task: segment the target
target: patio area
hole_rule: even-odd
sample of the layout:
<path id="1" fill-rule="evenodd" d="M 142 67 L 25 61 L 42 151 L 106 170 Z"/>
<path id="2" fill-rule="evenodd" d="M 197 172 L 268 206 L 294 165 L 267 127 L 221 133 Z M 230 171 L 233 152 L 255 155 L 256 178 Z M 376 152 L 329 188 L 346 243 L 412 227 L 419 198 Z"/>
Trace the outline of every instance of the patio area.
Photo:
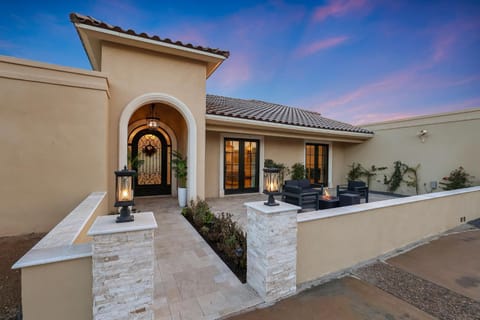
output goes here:
<path id="1" fill-rule="evenodd" d="M 227 213 L 231 213 L 233 218 L 243 230 L 246 230 L 247 219 L 246 210 L 244 203 L 248 202 L 263 201 L 267 201 L 267 196 L 263 194 L 249 194 L 247 195 L 238 195 L 226 196 L 223 198 L 207 198 L 206 200 L 209 205 L 211 210 L 216 214 L 223 212 Z M 369 192 L 369 202 L 374 202 L 386 200 L 396 198 L 395 196 L 382 194 L 373 192 Z M 280 200 L 282 196 L 275 196 L 276 200 Z M 361 203 L 365 203 L 365 199 L 361 198 Z M 314 209 L 305 209 L 305 211 L 310 211 Z"/>

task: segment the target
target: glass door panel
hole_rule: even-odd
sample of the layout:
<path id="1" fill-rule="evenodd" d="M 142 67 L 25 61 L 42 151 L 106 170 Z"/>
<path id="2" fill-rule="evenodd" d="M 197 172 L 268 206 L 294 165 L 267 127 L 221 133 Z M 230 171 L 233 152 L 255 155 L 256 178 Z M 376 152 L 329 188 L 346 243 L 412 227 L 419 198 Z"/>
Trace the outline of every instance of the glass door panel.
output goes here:
<path id="1" fill-rule="evenodd" d="M 237 193 L 258 192 L 259 166 L 259 140 L 231 139 L 225 139 L 224 146 L 224 189 L 226 194 Z"/>
<path id="2" fill-rule="evenodd" d="M 225 190 L 235 190 L 239 188 L 239 141 L 230 140 L 226 140 L 225 143 Z"/>
<path id="3" fill-rule="evenodd" d="M 311 184 L 315 184 L 319 185 L 328 186 L 328 145 L 324 144 L 306 144 L 305 155 L 305 164 L 307 177 L 310 181 Z"/>

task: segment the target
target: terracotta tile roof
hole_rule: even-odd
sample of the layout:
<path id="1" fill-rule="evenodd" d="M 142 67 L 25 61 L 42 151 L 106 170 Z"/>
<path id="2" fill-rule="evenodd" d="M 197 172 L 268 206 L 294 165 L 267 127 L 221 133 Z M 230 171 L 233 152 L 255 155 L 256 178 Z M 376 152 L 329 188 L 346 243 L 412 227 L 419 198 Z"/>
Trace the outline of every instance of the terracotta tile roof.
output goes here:
<path id="1" fill-rule="evenodd" d="M 369 134 L 374 132 L 345 123 L 322 117 L 320 113 L 292 107 L 256 100 L 249 100 L 233 98 L 208 94 L 206 98 L 206 106 L 207 114 L 237 118 L 270 122 L 305 127 L 341 131 L 360 133 L 365 133 Z"/>
<path id="2" fill-rule="evenodd" d="M 143 38 L 165 43 L 210 53 L 222 56 L 228 58 L 231 52 L 218 49 L 200 46 L 196 46 L 190 43 L 184 43 L 180 41 L 174 41 L 168 38 L 161 38 L 156 35 L 151 36 L 145 33 L 138 33 L 131 29 L 125 30 L 118 26 L 114 26 L 102 21 L 96 19 L 90 16 L 86 16 L 76 13 L 70 13 L 70 20 L 74 23 L 79 23 L 101 28 L 126 34 Z"/>

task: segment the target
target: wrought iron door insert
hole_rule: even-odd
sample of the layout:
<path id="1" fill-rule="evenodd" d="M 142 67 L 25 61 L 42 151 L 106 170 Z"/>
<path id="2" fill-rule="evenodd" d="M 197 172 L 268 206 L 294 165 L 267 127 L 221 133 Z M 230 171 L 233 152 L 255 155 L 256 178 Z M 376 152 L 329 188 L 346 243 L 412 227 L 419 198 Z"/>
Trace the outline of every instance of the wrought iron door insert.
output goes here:
<path id="1" fill-rule="evenodd" d="M 170 147 L 161 132 L 154 130 L 147 129 L 139 132 L 135 135 L 132 141 L 132 158 L 137 160 L 133 164 L 133 169 L 137 171 L 137 175 L 135 181 L 135 196 L 163 195 L 171 193 L 170 172 Z"/>

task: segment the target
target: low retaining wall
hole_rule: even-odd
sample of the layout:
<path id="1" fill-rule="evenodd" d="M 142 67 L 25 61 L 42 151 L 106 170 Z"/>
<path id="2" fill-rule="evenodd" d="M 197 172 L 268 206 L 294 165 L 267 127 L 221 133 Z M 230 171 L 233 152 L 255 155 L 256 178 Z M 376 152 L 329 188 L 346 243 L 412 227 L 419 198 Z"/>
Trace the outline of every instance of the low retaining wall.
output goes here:
<path id="1" fill-rule="evenodd" d="M 22 302 L 23 320 L 59 319 L 83 320 L 92 318 L 92 246 L 85 234 L 92 222 L 98 215 L 106 213 L 105 192 L 93 192 L 83 201 L 28 252 L 18 261 L 14 264 L 13 269 L 22 269 L 21 279 L 22 285 Z"/>
<path id="2" fill-rule="evenodd" d="M 462 189 L 435 193 L 345 207 L 319 211 L 302 213 L 297 216 L 298 227 L 297 240 L 297 285 L 313 281 L 329 274 L 334 273 L 387 253 L 427 237 L 446 231 L 463 223 L 480 217 L 480 186 Z"/>

